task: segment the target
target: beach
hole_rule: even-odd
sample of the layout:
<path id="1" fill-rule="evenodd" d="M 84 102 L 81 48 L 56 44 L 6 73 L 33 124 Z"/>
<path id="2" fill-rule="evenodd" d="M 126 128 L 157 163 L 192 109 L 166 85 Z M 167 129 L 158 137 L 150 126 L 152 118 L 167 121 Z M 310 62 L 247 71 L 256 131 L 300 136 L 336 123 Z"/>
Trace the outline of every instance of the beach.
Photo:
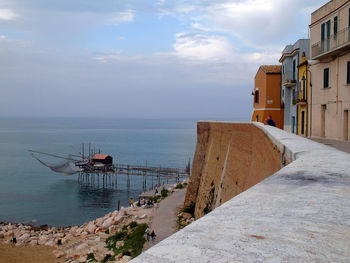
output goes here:
<path id="1" fill-rule="evenodd" d="M 54 256 L 52 247 L 44 246 L 16 246 L 12 244 L 6 244 L 0 242 L 0 263 L 38 263 L 55 262 L 56 257 Z"/>

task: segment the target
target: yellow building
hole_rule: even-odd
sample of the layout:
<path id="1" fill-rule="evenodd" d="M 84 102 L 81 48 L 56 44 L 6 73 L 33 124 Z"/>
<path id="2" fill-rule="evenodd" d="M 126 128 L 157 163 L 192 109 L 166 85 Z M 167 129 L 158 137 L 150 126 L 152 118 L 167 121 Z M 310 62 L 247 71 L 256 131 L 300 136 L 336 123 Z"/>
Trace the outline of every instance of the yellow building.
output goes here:
<path id="1" fill-rule="evenodd" d="M 297 115 L 298 123 L 297 128 L 298 126 L 297 134 L 303 136 L 308 136 L 308 116 L 309 112 L 308 111 L 309 107 L 308 106 L 309 100 L 310 74 L 308 62 L 304 52 L 301 58 L 301 62 L 298 66 L 299 71 L 298 69 L 299 74 L 298 78 L 299 82 L 299 86 L 297 102 Z"/>

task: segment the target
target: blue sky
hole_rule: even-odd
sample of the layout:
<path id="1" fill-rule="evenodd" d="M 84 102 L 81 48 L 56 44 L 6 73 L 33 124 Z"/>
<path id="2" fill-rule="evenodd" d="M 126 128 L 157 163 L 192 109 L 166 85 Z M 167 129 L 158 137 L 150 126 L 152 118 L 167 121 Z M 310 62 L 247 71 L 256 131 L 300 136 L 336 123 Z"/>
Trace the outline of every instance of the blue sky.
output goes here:
<path id="1" fill-rule="evenodd" d="M 200 0 L 187 1 L 183 0 L 157 0 L 153 1 L 135 0 L 124 1 L 118 0 L 62 0 L 58 1 L 44 0 L 0 0 L 0 112 L 0 116 L 74 116 L 152 118 L 180 118 L 248 120 L 251 114 L 252 99 L 250 94 L 254 84 L 254 76 L 260 64 L 278 64 L 278 59 L 284 46 L 293 43 L 300 38 L 307 38 L 310 13 L 328 1 L 276 0 L 220 0 L 216 1 Z"/>

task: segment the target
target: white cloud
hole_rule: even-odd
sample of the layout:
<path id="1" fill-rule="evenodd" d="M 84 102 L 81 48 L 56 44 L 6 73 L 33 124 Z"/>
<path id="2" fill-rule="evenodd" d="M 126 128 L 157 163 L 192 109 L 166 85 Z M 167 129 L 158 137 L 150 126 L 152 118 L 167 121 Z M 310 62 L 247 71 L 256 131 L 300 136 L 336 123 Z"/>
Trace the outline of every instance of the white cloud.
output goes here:
<path id="1" fill-rule="evenodd" d="M 195 34 L 183 33 L 179 33 L 175 35 L 176 41 L 173 46 L 175 55 L 182 58 L 202 60 L 221 60 L 230 58 L 234 48 L 225 37 L 215 35 Z"/>
<path id="2" fill-rule="evenodd" d="M 146 56 L 140 56 L 136 55 L 134 56 L 127 56 L 123 55 L 121 51 L 111 51 L 109 52 L 101 53 L 97 55 L 93 56 L 94 60 L 98 61 L 102 63 L 109 63 L 114 61 L 121 62 L 143 62 L 147 60 Z"/>
<path id="3" fill-rule="evenodd" d="M 0 9 L 0 20 L 12 20 L 16 19 L 17 16 L 12 10 L 8 9 Z"/>
<path id="4" fill-rule="evenodd" d="M 195 30 L 209 32 L 207 31 L 211 31 L 211 29 L 210 28 L 203 25 L 197 22 L 195 22 L 191 24 L 191 28 Z"/>
<path id="5" fill-rule="evenodd" d="M 98 62 L 106 63 L 112 60 L 119 60 L 120 58 L 120 52 L 111 52 L 113 53 L 106 54 L 102 54 L 96 57 L 95 56 L 95 60 L 100 61 Z"/>
<path id="6" fill-rule="evenodd" d="M 0 35 L 0 51 L 17 50 L 24 49 L 30 47 L 32 44 L 33 43 L 27 40 L 18 39 L 8 38 L 8 37 L 4 35 Z"/>
<path id="7" fill-rule="evenodd" d="M 131 9 L 120 12 L 114 13 L 112 18 L 108 22 L 114 25 L 118 25 L 122 23 L 129 22 L 133 21 L 135 16 L 135 11 Z"/>
<path id="8" fill-rule="evenodd" d="M 310 18 L 311 13 L 329 0 L 310 0 L 306 2 L 303 0 L 228 0 L 212 1 L 200 0 L 190 2 L 178 0 L 174 2 L 164 3 L 160 11 L 164 15 L 170 15 L 182 19 L 187 16 L 187 21 L 192 21 L 191 29 L 218 32 L 224 32 L 236 38 L 235 45 L 247 46 L 252 48 L 263 49 L 277 43 L 287 43 L 295 41 L 300 38 L 307 37 L 307 22 Z"/>

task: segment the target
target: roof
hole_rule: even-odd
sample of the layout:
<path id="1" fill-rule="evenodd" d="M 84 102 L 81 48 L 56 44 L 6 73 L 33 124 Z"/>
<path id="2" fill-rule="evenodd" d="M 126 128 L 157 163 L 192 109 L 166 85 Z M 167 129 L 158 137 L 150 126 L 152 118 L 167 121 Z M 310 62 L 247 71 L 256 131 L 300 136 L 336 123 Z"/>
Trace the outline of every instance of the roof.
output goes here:
<path id="1" fill-rule="evenodd" d="M 272 74 L 281 73 L 282 66 L 280 65 L 263 65 L 259 67 L 267 74 L 272 73 Z"/>
<path id="2" fill-rule="evenodd" d="M 101 154 L 97 154 L 93 156 L 93 159 L 98 159 L 102 160 L 108 158 L 106 157 L 111 157 L 109 155 Z"/>
<path id="3" fill-rule="evenodd" d="M 282 63 L 284 61 L 286 57 L 293 56 L 298 52 L 305 52 L 308 57 L 308 50 L 310 43 L 310 39 L 299 39 L 292 45 L 287 45 L 282 52 L 282 55 L 278 62 Z"/>

